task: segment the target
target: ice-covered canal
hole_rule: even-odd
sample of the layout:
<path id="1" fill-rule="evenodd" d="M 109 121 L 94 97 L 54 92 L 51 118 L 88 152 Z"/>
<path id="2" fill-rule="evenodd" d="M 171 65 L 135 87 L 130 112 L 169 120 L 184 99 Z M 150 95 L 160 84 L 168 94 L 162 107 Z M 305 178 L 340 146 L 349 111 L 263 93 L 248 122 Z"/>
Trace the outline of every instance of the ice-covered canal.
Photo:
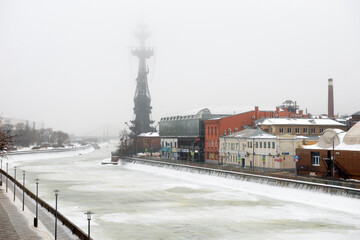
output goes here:
<path id="1" fill-rule="evenodd" d="M 29 157 L 17 157 L 9 158 L 9 173 L 13 175 L 13 166 L 18 165 L 18 171 L 25 170 L 28 188 L 35 192 L 34 178 L 40 178 L 39 196 L 54 206 L 54 189 L 60 189 L 58 210 L 86 232 L 87 226 L 85 211 L 90 210 L 94 212 L 91 231 L 92 238 L 100 240 L 115 239 L 255 239 L 360 239 L 360 200 L 310 191 L 284 188 L 226 179 L 134 164 L 112 166 L 99 164 L 103 159 L 108 158 L 115 145 L 103 145 L 100 149 L 86 154 L 56 158 L 47 157 L 42 159 L 33 159 Z"/>

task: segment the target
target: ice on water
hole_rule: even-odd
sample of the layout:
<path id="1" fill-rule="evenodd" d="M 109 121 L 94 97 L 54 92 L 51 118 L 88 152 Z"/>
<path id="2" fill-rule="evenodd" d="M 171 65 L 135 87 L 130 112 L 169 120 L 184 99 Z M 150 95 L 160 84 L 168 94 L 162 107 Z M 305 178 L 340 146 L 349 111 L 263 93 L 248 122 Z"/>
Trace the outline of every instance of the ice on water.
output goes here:
<path id="1" fill-rule="evenodd" d="M 59 211 L 86 231 L 86 217 L 83 213 L 88 210 L 95 212 L 92 222 L 92 236 L 96 239 L 260 239 L 303 239 L 309 237 L 313 239 L 355 239 L 360 236 L 360 203 L 358 199 L 336 196 L 315 191 L 287 188 L 179 171 L 136 164 L 102 165 L 98 163 L 109 157 L 113 147 L 103 148 L 85 154 L 33 160 L 11 159 L 18 167 L 27 171 L 27 186 L 32 190 L 36 186 L 31 179 L 40 178 L 40 197 L 52 204 L 54 200 L 52 189 L 61 189 L 59 196 Z"/>

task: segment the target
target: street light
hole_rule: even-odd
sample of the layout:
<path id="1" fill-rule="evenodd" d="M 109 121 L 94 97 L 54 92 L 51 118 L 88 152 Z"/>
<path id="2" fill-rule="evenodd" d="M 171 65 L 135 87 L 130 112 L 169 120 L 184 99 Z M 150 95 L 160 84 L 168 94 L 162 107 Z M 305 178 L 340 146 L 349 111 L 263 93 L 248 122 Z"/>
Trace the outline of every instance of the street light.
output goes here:
<path id="1" fill-rule="evenodd" d="M 336 134 L 335 134 L 332 140 L 333 140 L 332 142 L 333 146 L 332 159 L 333 165 L 333 169 L 332 180 L 335 181 L 335 160 L 334 143 L 335 137 L 338 135 Z"/>
<path id="2" fill-rule="evenodd" d="M 35 179 L 36 185 L 36 217 L 34 219 L 34 227 L 36 227 L 37 229 L 38 223 L 38 189 L 39 179 Z"/>
<path id="3" fill-rule="evenodd" d="M 56 199 L 55 210 L 55 240 L 57 239 L 57 202 L 58 194 L 60 191 L 56 189 L 57 190 L 54 190 L 55 195 Z"/>
<path id="4" fill-rule="evenodd" d="M 3 176 L 2 169 L 3 171 L 2 166 L 2 159 L 0 159 L 1 161 L 1 174 L 0 178 L 1 176 L 0 182 L 0 186 L 2 186 L 2 174 Z"/>
<path id="5" fill-rule="evenodd" d="M 16 180 L 16 168 L 18 167 L 14 166 L 14 196 L 13 201 L 15 201 L 15 197 L 16 183 L 15 184 Z"/>
<path id="6" fill-rule="evenodd" d="M 6 179 L 6 194 L 8 191 L 8 162 L 6 162 L 6 174 L 7 172 Z"/>
<path id="7" fill-rule="evenodd" d="M 95 214 L 93 212 L 89 211 L 88 211 L 83 214 L 87 214 L 88 226 L 88 239 L 90 240 L 90 228 L 91 214 Z"/>
<path id="8" fill-rule="evenodd" d="M 253 153 L 252 167 L 252 169 L 254 172 L 254 161 L 255 155 L 255 151 L 254 147 L 255 149 L 254 137 L 252 138 L 253 140 L 253 145 L 252 143 Z"/>
<path id="9" fill-rule="evenodd" d="M 22 204 L 23 202 L 22 207 L 22 211 L 24 211 L 24 196 L 25 182 L 25 171 L 23 171 L 23 195 Z"/>

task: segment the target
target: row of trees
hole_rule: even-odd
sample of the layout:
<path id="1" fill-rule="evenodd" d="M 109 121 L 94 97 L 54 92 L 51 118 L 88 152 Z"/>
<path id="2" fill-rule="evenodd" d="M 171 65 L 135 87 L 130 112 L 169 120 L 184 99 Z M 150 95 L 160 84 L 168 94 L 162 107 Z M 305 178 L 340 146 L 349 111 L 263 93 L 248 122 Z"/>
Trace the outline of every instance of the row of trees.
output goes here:
<path id="1" fill-rule="evenodd" d="M 57 146 L 62 146 L 65 142 L 69 140 L 69 135 L 61 131 L 54 131 L 50 128 L 35 130 L 37 129 L 32 129 L 28 126 L 22 123 L 19 123 L 14 126 L 9 124 L 3 125 L 2 129 L 8 133 L 13 139 L 14 145 L 18 146 L 27 147 L 31 145 L 36 145 L 40 146 L 44 144 L 49 144 Z"/>

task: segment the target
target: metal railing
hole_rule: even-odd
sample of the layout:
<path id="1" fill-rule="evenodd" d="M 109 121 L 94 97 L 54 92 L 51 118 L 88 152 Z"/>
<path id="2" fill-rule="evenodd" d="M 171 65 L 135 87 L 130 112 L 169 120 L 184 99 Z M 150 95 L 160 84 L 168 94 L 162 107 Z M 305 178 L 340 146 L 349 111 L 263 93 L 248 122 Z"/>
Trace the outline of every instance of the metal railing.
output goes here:
<path id="1" fill-rule="evenodd" d="M 59 221 L 69 229 L 71 230 L 72 234 L 76 235 L 79 239 L 83 240 L 88 239 L 88 235 L 78 227 L 62 214 L 58 212 L 57 211 L 57 215 L 58 221 Z M 2 174 L 15 184 L 16 186 L 22 190 L 30 197 L 35 201 L 37 199 L 35 194 L 25 187 L 19 182 L 12 177 L 12 176 L 1 169 L 0 168 L 0 173 Z M 49 212 L 55 216 L 55 209 L 50 205 L 46 202 L 40 198 L 38 198 L 38 203 Z"/>

